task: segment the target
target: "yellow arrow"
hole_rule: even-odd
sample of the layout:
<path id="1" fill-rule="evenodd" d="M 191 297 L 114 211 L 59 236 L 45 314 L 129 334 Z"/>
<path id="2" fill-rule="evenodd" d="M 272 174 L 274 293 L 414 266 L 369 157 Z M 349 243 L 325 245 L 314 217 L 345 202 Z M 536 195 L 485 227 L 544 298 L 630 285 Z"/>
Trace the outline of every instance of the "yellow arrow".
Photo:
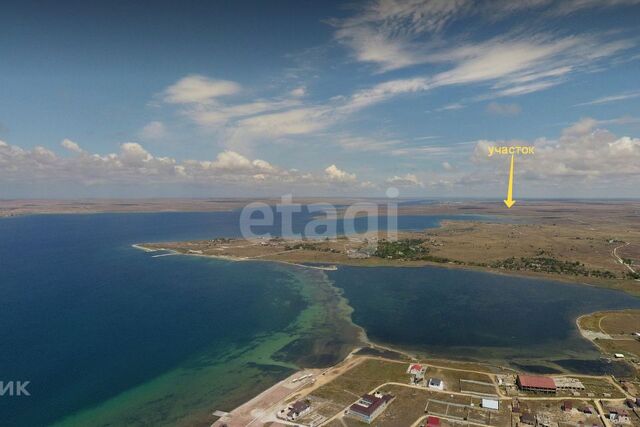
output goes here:
<path id="1" fill-rule="evenodd" d="M 509 180 L 507 196 L 507 199 L 503 201 L 507 207 L 510 208 L 515 204 L 515 200 L 513 200 L 513 188 L 514 166 L 514 155 L 512 154 L 510 167 Z"/>

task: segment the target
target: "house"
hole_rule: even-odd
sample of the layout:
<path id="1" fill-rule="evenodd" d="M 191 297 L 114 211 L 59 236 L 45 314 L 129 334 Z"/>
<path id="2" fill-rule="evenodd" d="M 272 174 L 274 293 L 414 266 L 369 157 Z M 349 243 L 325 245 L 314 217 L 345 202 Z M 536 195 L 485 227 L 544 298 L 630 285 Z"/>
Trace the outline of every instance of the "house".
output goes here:
<path id="1" fill-rule="evenodd" d="M 394 399 L 394 395 L 378 393 L 374 395 L 368 394 L 363 395 L 358 402 L 352 404 L 346 412 L 346 414 L 365 422 L 369 424 L 379 415 L 384 411 L 389 404 Z"/>
<path id="2" fill-rule="evenodd" d="M 432 416 L 428 416 L 427 421 L 425 425 L 425 427 L 436 427 L 440 426 L 440 420 L 438 417 Z"/>
<path id="3" fill-rule="evenodd" d="M 624 354 L 620 353 L 615 353 L 614 356 L 616 359 L 623 359 L 625 358 Z"/>
<path id="4" fill-rule="evenodd" d="M 416 384 L 423 380 L 427 368 L 424 366 L 420 364 L 411 364 L 407 370 L 407 373 L 411 375 L 411 383 Z"/>
<path id="5" fill-rule="evenodd" d="M 407 373 L 411 375 L 415 375 L 421 372 L 425 369 L 422 364 L 410 364 L 407 370 Z"/>
<path id="6" fill-rule="evenodd" d="M 588 405 L 581 408 L 580 407 L 580 411 L 585 414 L 592 414 L 596 411 L 595 410 L 592 406 Z"/>
<path id="7" fill-rule="evenodd" d="M 428 388 L 432 389 L 436 389 L 441 391 L 444 390 L 444 383 L 441 379 L 437 378 L 430 378 L 428 382 Z"/>
<path id="8" fill-rule="evenodd" d="M 562 410 L 566 412 L 571 412 L 573 408 L 572 402 L 570 401 L 564 401 L 562 405 Z"/>
<path id="9" fill-rule="evenodd" d="M 301 400 L 289 405 L 285 408 L 280 410 L 277 414 L 278 418 L 285 419 L 289 421 L 294 421 L 303 416 L 311 412 L 311 404 L 309 400 Z"/>
<path id="10" fill-rule="evenodd" d="M 297 401 L 288 407 L 287 417 L 285 418 L 289 421 L 294 421 L 299 418 L 307 414 L 311 411 L 311 406 L 309 401 L 305 400 L 304 401 L 300 400 L 302 401 Z"/>
<path id="11" fill-rule="evenodd" d="M 499 402 L 498 400 L 482 398 L 481 405 L 482 408 L 488 409 L 499 410 Z"/>
<path id="12" fill-rule="evenodd" d="M 557 389 L 554 379 L 549 377 L 540 376 L 522 375 L 517 375 L 517 384 L 520 390 L 524 391 L 528 391 L 546 393 L 555 393 Z"/>

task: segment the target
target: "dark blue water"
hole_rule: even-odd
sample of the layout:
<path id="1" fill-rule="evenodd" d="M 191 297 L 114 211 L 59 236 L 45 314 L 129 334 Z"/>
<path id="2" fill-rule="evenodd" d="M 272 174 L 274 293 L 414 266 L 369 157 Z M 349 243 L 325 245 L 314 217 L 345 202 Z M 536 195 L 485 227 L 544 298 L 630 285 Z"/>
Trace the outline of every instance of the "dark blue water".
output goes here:
<path id="1" fill-rule="evenodd" d="M 306 305 L 299 294 L 286 284 L 288 277 L 267 263 L 231 263 L 184 257 L 151 258 L 151 254 L 131 248 L 131 243 L 240 236 L 239 212 L 167 213 L 28 216 L 0 219 L 0 381 L 30 381 L 29 390 L 31 397 L 0 398 L 0 425 L 43 425 L 114 396 L 165 372 L 212 345 L 222 349 L 247 343 L 254 337 L 285 329 Z M 407 217 L 400 220 L 401 227 L 435 227 L 440 219 L 432 217 Z M 290 228 L 301 233 L 310 216 L 304 213 L 295 215 Z M 257 227 L 256 233 L 283 234 L 277 215 L 275 227 Z M 361 230 L 366 221 L 358 218 L 355 229 Z"/>
<path id="2" fill-rule="evenodd" d="M 461 270 L 432 267 L 412 268 L 362 268 L 345 266 L 327 274 L 342 289 L 354 311 L 352 317 L 355 323 L 365 328 L 370 338 L 376 341 L 446 357 L 478 357 L 484 359 L 542 358 L 576 356 L 598 356 L 592 345 L 581 337 L 575 326 L 575 319 L 579 315 L 600 310 L 624 308 L 640 308 L 640 299 L 621 292 L 578 285 Z"/>
<path id="3" fill-rule="evenodd" d="M 154 214 L 39 216 L 0 220 L 0 380 L 29 380 L 31 397 L 0 398 L 0 425 L 43 425 L 75 410 L 101 401 L 160 374 L 215 343 L 224 348 L 230 343 L 240 345 L 257 334 L 283 330 L 305 305 L 300 296 L 282 283 L 288 279 L 264 263 L 245 264 L 240 268 L 233 263 L 213 262 L 184 257 L 150 258 L 150 254 L 129 247 L 133 242 L 233 234 L 237 221 L 227 214 Z M 280 310 L 283 303 L 292 310 Z"/>

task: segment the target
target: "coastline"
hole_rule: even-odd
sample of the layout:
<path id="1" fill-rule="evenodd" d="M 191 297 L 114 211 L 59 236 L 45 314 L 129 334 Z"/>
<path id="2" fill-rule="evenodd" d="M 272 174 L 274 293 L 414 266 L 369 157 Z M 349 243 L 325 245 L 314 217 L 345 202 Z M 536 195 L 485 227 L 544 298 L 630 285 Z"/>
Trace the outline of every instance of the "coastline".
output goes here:
<path id="1" fill-rule="evenodd" d="M 317 266 L 297 263 L 286 261 L 265 259 L 246 257 L 237 257 L 226 255 L 216 255 L 192 253 L 184 253 L 168 248 L 149 248 L 144 246 L 144 244 L 132 244 L 131 247 L 146 252 L 166 251 L 171 252 L 171 255 L 179 255 L 199 257 L 223 260 L 234 262 L 245 262 L 249 261 L 258 262 L 266 262 L 292 266 L 309 269 L 312 269 L 326 271 L 334 271 L 338 268 L 336 265 L 324 266 Z"/>
<path id="2" fill-rule="evenodd" d="M 305 268 L 331 271 L 335 271 L 339 266 L 366 267 L 374 268 L 379 267 L 406 268 L 433 267 L 457 270 L 481 272 L 509 277 L 549 280 L 570 284 L 613 290 L 627 293 L 632 296 L 640 298 L 640 289 L 633 292 L 623 288 L 624 284 L 620 286 L 614 286 L 610 283 L 589 283 L 576 276 L 572 276 L 532 271 L 498 269 L 476 265 L 460 264 L 452 262 L 442 263 L 427 261 L 399 261 L 395 260 L 389 261 L 382 259 L 371 262 L 360 262 L 356 260 L 332 260 L 328 262 L 318 262 L 318 264 L 330 264 L 326 266 L 312 265 L 277 259 L 270 259 L 265 256 L 257 257 L 240 257 L 228 255 L 219 255 L 181 252 L 174 249 L 161 247 L 155 248 L 146 247 L 144 243 L 137 243 L 130 246 L 146 252 L 165 251 L 170 251 L 177 255 L 191 256 L 224 260 L 234 262 L 245 262 L 249 261 L 260 262 L 268 262 Z"/>

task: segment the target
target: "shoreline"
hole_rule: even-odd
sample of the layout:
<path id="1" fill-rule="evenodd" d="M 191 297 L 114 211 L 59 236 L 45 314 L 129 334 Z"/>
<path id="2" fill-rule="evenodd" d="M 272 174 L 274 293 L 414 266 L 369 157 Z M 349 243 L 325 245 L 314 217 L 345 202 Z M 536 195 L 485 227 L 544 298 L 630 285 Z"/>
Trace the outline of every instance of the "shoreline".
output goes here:
<path id="1" fill-rule="evenodd" d="M 190 256 L 223 260 L 234 262 L 267 262 L 293 266 L 310 269 L 313 269 L 325 271 L 334 271 L 338 269 L 337 265 L 331 265 L 326 267 L 309 265 L 286 261 L 244 257 L 237 257 L 226 255 L 215 255 L 192 253 L 184 253 L 168 248 L 149 248 L 144 246 L 144 244 L 132 244 L 131 247 L 149 253 L 163 251 L 171 252 L 171 255 L 177 255 Z"/>
<path id="2" fill-rule="evenodd" d="M 311 269 L 330 271 L 335 271 L 341 266 L 371 268 L 381 267 L 398 268 L 413 268 L 430 267 L 479 272 L 510 277 L 556 281 L 564 283 L 612 290 L 626 293 L 640 299 L 640 289 L 637 294 L 614 286 L 608 286 L 604 284 L 590 283 L 577 279 L 576 276 L 558 275 L 549 273 L 528 271 L 496 269 L 481 266 L 457 264 L 453 262 L 445 263 L 440 263 L 428 261 L 411 261 L 393 264 L 385 264 L 386 260 L 381 259 L 379 263 L 368 264 L 356 262 L 333 261 L 325 263 L 319 261 L 318 264 L 331 264 L 327 266 L 322 266 L 305 264 L 282 260 L 267 259 L 263 257 L 240 257 L 228 255 L 218 255 L 180 252 L 169 248 L 147 248 L 144 243 L 137 243 L 130 246 L 146 252 L 165 251 L 172 251 L 176 255 L 191 256 L 224 260 L 234 262 L 269 262 Z"/>

